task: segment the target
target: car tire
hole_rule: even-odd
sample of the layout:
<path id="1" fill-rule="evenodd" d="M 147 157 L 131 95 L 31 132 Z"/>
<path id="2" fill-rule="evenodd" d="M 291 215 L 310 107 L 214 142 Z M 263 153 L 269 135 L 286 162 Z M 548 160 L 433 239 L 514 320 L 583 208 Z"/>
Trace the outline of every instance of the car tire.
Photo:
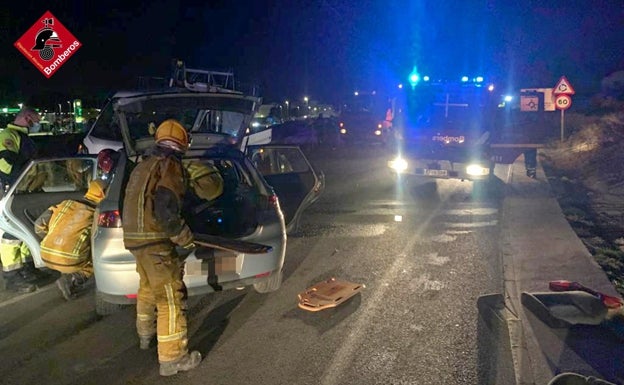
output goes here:
<path id="1" fill-rule="evenodd" d="M 263 294 L 273 292 L 277 290 L 281 287 L 283 276 L 281 269 L 280 271 L 276 273 L 271 275 L 268 279 L 262 282 L 256 283 L 253 286 L 256 292 Z"/>
<path id="2" fill-rule="evenodd" d="M 124 309 L 126 305 L 112 303 L 105 300 L 103 296 L 100 292 L 96 290 L 95 295 L 95 309 L 97 314 L 101 316 L 105 316 L 114 314 L 119 312 Z"/>

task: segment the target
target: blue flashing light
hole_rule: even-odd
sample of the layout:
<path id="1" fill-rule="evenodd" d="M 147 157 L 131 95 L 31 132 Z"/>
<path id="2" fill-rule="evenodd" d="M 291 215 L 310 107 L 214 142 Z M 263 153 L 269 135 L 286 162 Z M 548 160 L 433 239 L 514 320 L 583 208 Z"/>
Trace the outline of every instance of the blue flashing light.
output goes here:
<path id="1" fill-rule="evenodd" d="M 463 76 L 461 79 L 462 82 L 468 82 L 469 78 L 467 76 Z"/>
<path id="2" fill-rule="evenodd" d="M 411 85 L 413 88 L 420 80 L 420 76 L 417 71 L 416 67 L 414 67 L 408 78 Z"/>

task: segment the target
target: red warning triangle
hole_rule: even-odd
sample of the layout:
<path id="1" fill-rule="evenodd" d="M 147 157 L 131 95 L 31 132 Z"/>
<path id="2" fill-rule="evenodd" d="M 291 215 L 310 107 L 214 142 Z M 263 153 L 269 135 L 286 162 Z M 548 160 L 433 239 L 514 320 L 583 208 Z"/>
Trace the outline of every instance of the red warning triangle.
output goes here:
<path id="1" fill-rule="evenodd" d="M 576 93 L 575 92 L 572 86 L 568 80 L 565 76 L 562 76 L 559 80 L 555 87 L 553 89 L 553 94 L 556 95 L 565 94 L 569 95 L 573 95 Z"/>

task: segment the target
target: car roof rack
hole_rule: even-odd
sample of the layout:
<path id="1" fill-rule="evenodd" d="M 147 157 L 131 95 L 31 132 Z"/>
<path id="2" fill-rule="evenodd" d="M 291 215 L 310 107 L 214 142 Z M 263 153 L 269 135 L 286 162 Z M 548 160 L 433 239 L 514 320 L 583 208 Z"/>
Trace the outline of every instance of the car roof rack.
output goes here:
<path id="1" fill-rule="evenodd" d="M 169 83 L 169 87 L 174 88 L 182 88 L 196 92 L 234 93 L 241 93 L 241 91 L 236 90 L 233 71 L 219 71 L 187 68 L 182 60 L 174 60 L 172 74 Z"/>

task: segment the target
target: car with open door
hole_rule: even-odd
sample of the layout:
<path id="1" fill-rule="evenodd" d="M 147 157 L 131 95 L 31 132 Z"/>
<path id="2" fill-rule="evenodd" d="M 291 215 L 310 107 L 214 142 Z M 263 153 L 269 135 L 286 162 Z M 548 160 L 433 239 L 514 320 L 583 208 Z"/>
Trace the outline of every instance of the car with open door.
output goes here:
<path id="1" fill-rule="evenodd" d="M 92 252 L 96 286 L 96 309 L 99 314 L 110 314 L 122 305 L 135 302 L 139 281 L 134 258 L 124 246 L 121 216 L 125 185 L 134 166 L 141 161 L 143 152 L 154 144 L 153 128 L 166 118 L 177 118 L 192 135 L 192 143 L 183 160 L 201 162 L 218 170 L 224 182 L 223 194 L 213 201 L 204 201 L 191 194 L 185 201 L 185 216 L 193 232 L 258 243 L 271 246 L 271 250 L 263 255 L 213 250 L 209 256 L 196 250 L 186 257 L 184 280 L 190 296 L 233 288 L 252 286 L 259 292 L 269 292 L 280 288 L 286 249 L 287 229 L 293 229 L 305 208 L 316 201 L 324 188 L 323 174 L 317 174 L 298 147 L 266 145 L 247 147 L 248 155 L 237 149 L 236 134 L 214 131 L 210 126 L 228 121 L 243 128 L 252 116 L 254 101 L 242 95 L 182 92 L 176 93 L 141 95 L 116 100 L 114 114 L 122 132 L 125 147 L 116 154 L 113 167 L 108 173 L 102 173 L 95 155 L 79 155 L 71 157 L 32 160 L 0 201 L 0 228 L 24 241 L 30 247 L 36 267 L 44 267 L 39 250 L 39 240 L 34 233 L 33 222 L 48 207 L 65 199 L 83 197 L 91 178 L 105 178 L 108 182 L 106 197 L 97 208 L 92 230 Z M 270 154 L 275 166 L 264 170 L 265 177 L 251 158 L 257 153 Z"/>

